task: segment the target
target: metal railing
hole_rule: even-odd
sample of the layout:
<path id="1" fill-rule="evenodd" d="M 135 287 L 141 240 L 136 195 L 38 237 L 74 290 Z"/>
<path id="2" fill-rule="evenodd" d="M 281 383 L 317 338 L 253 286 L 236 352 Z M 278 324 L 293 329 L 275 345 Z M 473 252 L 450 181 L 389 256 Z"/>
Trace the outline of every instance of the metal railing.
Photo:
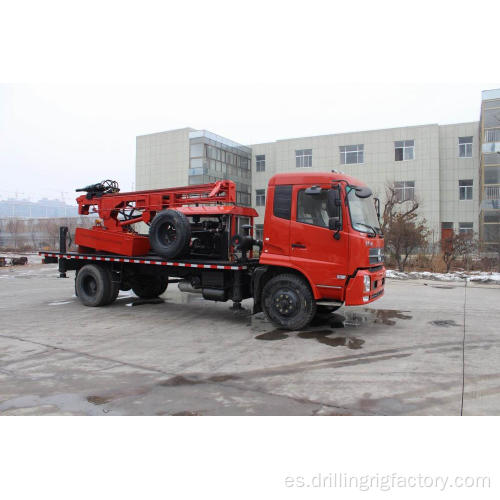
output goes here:
<path id="1" fill-rule="evenodd" d="M 500 186 L 485 186 L 484 191 L 484 199 L 489 200 L 500 200 Z"/>
<path id="2" fill-rule="evenodd" d="M 484 142 L 488 143 L 499 142 L 500 142 L 500 128 L 496 128 L 494 129 L 486 129 L 484 132 L 485 135 Z"/>

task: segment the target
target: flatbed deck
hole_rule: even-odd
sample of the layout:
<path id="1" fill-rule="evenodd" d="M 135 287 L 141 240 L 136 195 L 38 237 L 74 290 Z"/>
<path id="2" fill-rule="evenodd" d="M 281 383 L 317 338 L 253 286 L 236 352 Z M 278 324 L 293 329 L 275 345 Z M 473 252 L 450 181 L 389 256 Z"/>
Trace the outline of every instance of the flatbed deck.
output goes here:
<path id="1" fill-rule="evenodd" d="M 48 252 L 38 252 L 42 257 L 95 261 L 115 262 L 124 263 L 154 265 L 181 267 L 187 267 L 205 269 L 234 270 L 243 270 L 247 269 L 249 265 L 256 265 L 259 259 L 249 259 L 244 263 L 238 263 L 211 259 L 207 260 L 185 260 L 168 260 L 156 255 L 148 254 L 148 255 L 132 257 L 128 256 L 105 253 L 89 253 L 67 252 L 57 252 L 52 251 Z"/>

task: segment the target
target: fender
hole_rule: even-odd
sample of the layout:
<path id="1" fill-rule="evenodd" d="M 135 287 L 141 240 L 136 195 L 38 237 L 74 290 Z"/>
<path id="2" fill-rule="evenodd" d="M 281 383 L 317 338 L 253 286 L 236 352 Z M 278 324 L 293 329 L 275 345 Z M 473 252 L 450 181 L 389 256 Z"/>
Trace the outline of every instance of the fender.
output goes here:
<path id="1" fill-rule="evenodd" d="M 305 278 L 309 285 L 313 293 L 314 299 L 320 299 L 321 295 L 309 276 L 300 267 L 293 265 L 288 261 L 285 262 L 281 261 L 270 264 L 266 264 L 255 269 L 252 279 L 253 292 L 254 300 L 254 312 L 260 312 L 260 301 L 261 291 L 260 283 L 263 275 L 270 270 L 274 268 L 281 269 L 286 272 L 287 269 L 293 270 Z M 258 300 L 259 304 L 255 306 Z M 255 311 L 256 306 L 259 309 Z"/>
<path id="2" fill-rule="evenodd" d="M 253 311 L 252 314 L 255 314 L 262 311 L 261 302 L 261 292 L 262 288 L 260 284 L 262 277 L 266 274 L 269 269 L 269 266 L 258 266 L 254 271 L 252 275 L 251 286 L 251 292 L 254 299 Z"/>

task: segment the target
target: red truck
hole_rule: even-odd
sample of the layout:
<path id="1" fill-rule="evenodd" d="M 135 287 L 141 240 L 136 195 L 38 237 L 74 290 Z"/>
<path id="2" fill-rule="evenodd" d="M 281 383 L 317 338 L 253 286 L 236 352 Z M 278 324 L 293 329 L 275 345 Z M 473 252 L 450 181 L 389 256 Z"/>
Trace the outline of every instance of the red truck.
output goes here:
<path id="1" fill-rule="evenodd" d="M 87 193 L 77 198 L 80 214 L 99 213 L 99 218 L 91 229 L 77 228 L 75 236 L 78 252 L 66 252 L 66 228 L 61 228 L 61 247 L 59 252 L 41 252 L 47 261 L 58 262 L 61 277 L 69 270 L 76 270 L 75 289 L 79 299 L 85 306 L 103 306 L 114 302 L 120 290 L 131 290 L 141 298 L 154 298 L 164 293 L 169 283 L 177 283 L 180 291 L 201 294 L 206 300 L 233 301 L 233 307 L 239 308 L 243 299 L 254 298 L 253 313 L 263 311 L 271 322 L 280 327 L 293 330 L 305 328 L 317 313 L 334 311 L 344 304 L 348 306 L 365 305 L 381 297 L 384 293 L 385 275 L 382 232 L 379 223 L 379 206 L 370 189 L 355 178 L 334 171 L 330 173 L 285 173 L 276 175 L 269 180 L 266 200 L 263 241 L 255 241 L 253 220 L 258 214 L 253 208 L 236 206 L 236 185 L 231 181 L 176 188 L 120 193 L 116 183 L 106 181 L 83 189 Z M 138 221 L 149 225 L 148 234 L 139 234 L 133 228 Z M 258 248 L 260 254 L 257 259 L 254 252 Z"/>

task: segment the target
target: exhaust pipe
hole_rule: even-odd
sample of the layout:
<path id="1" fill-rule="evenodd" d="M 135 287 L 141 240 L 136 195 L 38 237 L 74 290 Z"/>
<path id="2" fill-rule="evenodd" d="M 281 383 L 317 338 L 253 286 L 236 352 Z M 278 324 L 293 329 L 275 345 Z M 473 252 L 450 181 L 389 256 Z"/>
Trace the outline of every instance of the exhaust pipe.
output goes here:
<path id="1" fill-rule="evenodd" d="M 178 287 L 180 291 L 189 293 L 193 293 L 202 294 L 204 298 L 208 300 L 219 301 L 227 301 L 226 292 L 224 289 L 198 288 L 193 287 L 192 283 L 186 280 L 183 280 L 178 283 Z"/>
<path id="2" fill-rule="evenodd" d="M 178 287 L 180 291 L 188 293 L 197 293 L 201 294 L 203 289 L 199 288 L 194 288 L 192 284 L 188 281 L 187 280 L 183 280 L 178 283 Z"/>

